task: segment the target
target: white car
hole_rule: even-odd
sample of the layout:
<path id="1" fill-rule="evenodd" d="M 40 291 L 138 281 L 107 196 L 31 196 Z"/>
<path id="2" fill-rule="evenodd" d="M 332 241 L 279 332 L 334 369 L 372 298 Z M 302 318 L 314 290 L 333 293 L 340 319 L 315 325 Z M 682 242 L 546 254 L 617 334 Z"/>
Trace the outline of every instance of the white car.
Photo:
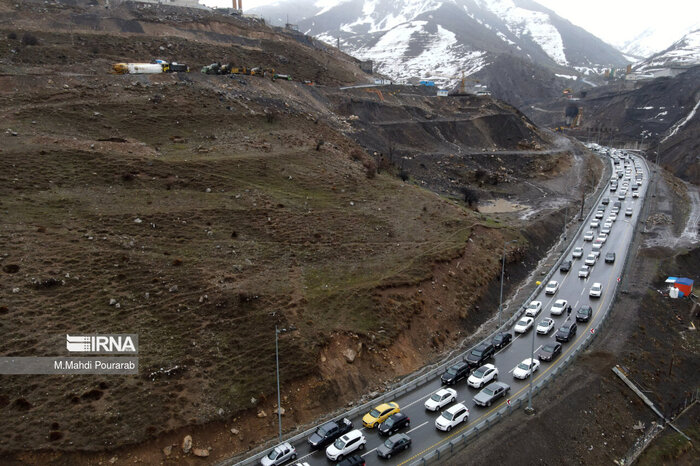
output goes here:
<path id="1" fill-rule="evenodd" d="M 560 299 L 555 301 L 555 302 L 551 307 L 549 312 L 553 315 L 561 315 L 564 311 L 566 308 L 568 304 L 567 300 Z"/>
<path id="2" fill-rule="evenodd" d="M 285 442 L 278 445 L 274 448 L 266 455 L 261 459 L 260 464 L 263 466 L 277 466 L 282 464 L 289 460 L 293 460 L 297 457 L 296 450 L 289 442 Z"/>
<path id="3" fill-rule="evenodd" d="M 615 213 L 611 213 L 608 218 L 608 221 L 610 221 L 614 222 L 617 218 L 617 214 Z"/>
<path id="4" fill-rule="evenodd" d="M 441 408 L 455 401 L 456 401 L 457 393 L 455 389 L 449 388 L 442 388 L 435 393 L 426 401 L 424 405 L 427 410 L 432 411 L 437 411 Z"/>
<path id="5" fill-rule="evenodd" d="M 591 266 L 595 265 L 597 258 L 597 256 L 593 254 L 589 254 L 584 261 L 585 265 Z"/>
<path id="6" fill-rule="evenodd" d="M 545 290 L 545 294 L 550 295 L 552 295 L 556 293 L 559 287 L 559 283 L 557 281 L 553 280 L 546 285 Z"/>
<path id="7" fill-rule="evenodd" d="M 603 228 L 611 229 L 613 225 L 613 223 L 611 222 L 606 222 L 605 224 L 604 222 Z"/>
<path id="8" fill-rule="evenodd" d="M 587 231 L 584 235 L 583 240 L 586 241 L 592 241 L 594 238 L 594 233 L 591 231 Z"/>
<path id="9" fill-rule="evenodd" d="M 589 292 L 589 296 L 592 297 L 600 297 L 602 293 L 602 284 L 598 282 L 595 282 L 591 287 Z"/>
<path id="10" fill-rule="evenodd" d="M 553 329 L 555 324 L 553 319 L 549 318 L 543 318 L 538 324 L 536 328 L 536 332 L 539 334 L 546 335 Z"/>
<path id="11" fill-rule="evenodd" d="M 597 211 L 595 215 L 595 218 L 599 220 L 603 218 L 604 214 L 604 211 Z"/>
<path id="12" fill-rule="evenodd" d="M 596 229 L 598 228 L 600 224 L 599 220 L 593 220 L 590 224 L 590 228 L 592 229 Z"/>
<path id="13" fill-rule="evenodd" d="M 611 231 L 611 229 L 609 228 L 602 228 L 600 231 L 601 234 L 609 235 Z"/>
<path id="14" fill-rule="evenodd" d="M 604 241 L 599 238 L 597 238 L 597 239 L 593 241 L 592 248 L 595 252 L 595 250 L 599 250 L 602 248 Z M 585 263 L 588 264 L 588 262 Z"/>
<path id="15" fill-rule="evenodd" d="M 480 389 L 488 383 L 498 378 L 498 369 L 492 364 L 485 364 L 474 371 L 470 376 L 467 381 L 468 385 L 474 388 Z"/>
<path id="16" fill-rule="evenodd" d="M 581 258 L 583 255 L 583 248 L 581 247 L 575 247 L 572 253 L 572 257 L 575 258 Z"/>
<path id="17" fill-rule="evenodd" d="M 360 430 L 355 429 L 340 437 L 332 444 L 327 447 L 326 452 L 327 458 L 332 461 L 337 461 L 358 449 L 363 450 L 366 444 L 366 439 Z"/>
<path id="18" fill-rule="evenodd" d="M 435 425 L 438 430 L 446 431 L 450 431 L 456 426 L 463 422 L 468 420 L 469 412 L 468 408 L 463 403 L 459 403 L 454 405 L 445 411 L 443 411 L 439 417 L 435 420 Z"/>
<path id="19" fill-rule="evenodd" d="M 513 377 L 520 379 L 525 379 L 527 378 L 538 369 L 540 364 L 539 360 L 527 358 L 515 367 L 513 371 Z"/>
<path id="20" fill-rule="evenodd" d="M 514 327 L 514 332 L 517 333 L 524 333 L 528 331 L 532 326 L 534 321 L 534 318 L 530 317 L 523 317 L 518 321 Z"/>
<path id="21" fill-rule="evenodd" d="M 633 191 L 632 197 L 635 198 L 639 198 L 639 192 L 635 191 L 634 193 Z"/>
<path id="22" fill-rule="evenodd" d="M 607 235 L 603 234 L 600 234 L 597 239 L 603 241 L 601 242 L 605 243 L 607 239 Z"/>
<path id="23" fill-rule="evenodd" d="M 625 216 L 629 217 L 633 215 L 633 209 L 631 208 L 627 208 L 625 212 Z"/>
<path id="24" fill-rule="evenodd" d="M 542 306 L 542 302 L 538 301 L 532 301 L 527 308 L 525 312 L 525 316 L 534 317 L 535 317 L 540 313 Z"/>
<path id="25" fill-rule="evenodd" d="M 579 271 L 578 273 L 578 277 L 581 278 L 588 278 L 590 274 L 590 266 L 586 265 L 583 265 Z"/>

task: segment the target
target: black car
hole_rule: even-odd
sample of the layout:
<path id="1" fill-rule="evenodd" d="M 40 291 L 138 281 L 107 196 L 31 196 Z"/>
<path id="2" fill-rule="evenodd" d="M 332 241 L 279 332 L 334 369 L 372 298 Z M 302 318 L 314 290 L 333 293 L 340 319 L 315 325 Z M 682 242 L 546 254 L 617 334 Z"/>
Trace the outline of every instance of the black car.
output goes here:
<path id="1" fill-rule="evenodd" d="M 451 385 L 464 378 L 469 376 L 470 366 L 466 363 L 458 363 L 447 369 L 447 370 L 441 377 L 441 382 L 444 384 Z"/>
<path id="2" fill-rule="evenodd" d="M 336 439 L 353 429 L 351 421 L 345 418 L 338 422 L 331 421 L 324 424 L 318 428 L 316 430 L 307 440 L 312 449 L 317 449 L 322 448 L 332 443 Z"/>
<path id="3" fill-rule="evenodd" d="M 404 434 L 396 434 L 387 439 L 384 443 L 377 448 L 377 452 L 378 456 L 382 458 L 389 459 L 398 452 L 405 450 L 409 448 L 411 444 L 411 439 L 408 435 Z"/>
<path id="4" fill-rule="evenodd" d="M 605 256 L 605 263 L 614 263 L 616 258 L 616 256 L 615 252 L 607 252 Z"/>
<path id="5" fill-rule="evenodd" d="M 365 466 L 365 461 L 363 457 L 358 455 L 355 455 L 348 457 L 339 462 L 337 466 Z"/>
<path id="6" fill-rule="evenodd" d="M 560 267 L 560 271 L 564 273 L 566 273 L 570 271 L 572 266 L 572 261 L 568 260 L 564 261 L 563 261 Z"/>
<path id="7" fill-rule="evenodd" d="M 392 435 L 404 428 L 410 428 L 410 418 L 407 417 L 405 413 L 400 412 L 390 416 L 383 422 L 378 426 L 378 433 L 381 435 Z"/>
<path id="8" fill-rule="evenodd" d="M 611 200 L 607 197 L 606 197 L 602 199 L 601 203 L 604 205 L 608 205 L 610 201 Z"/>
<path id="9" fill-rule="evenodd" d="M 576 316 L 576 320 L 580 322 L 586 322 L 591 319 L 592 314 L 592 310 L 591 306 L 581 306 L 577 312 Z"/>
<path id="10" fill-rule="evenodd" d="M 551 343 L 543 346 L 538 355 L 540 361 L 550 361 L 554 359 L 557 355 L 561 353 L 562 345 L 559 343 Z"/>
<path id="11" fill-rule="evenodd" d="M 470 368 L 476 368 L 481 366 L 490 358 L 494 355 L 495 351 L 494 346 L 490 343 L 486 342 L 482 342 L 475 348 L 465 357 L 465 361 L 468 363 Z"/>
<path id="12" fill-rule="evenodd" d="M 512 341 L 512 334 L 507 332 L 498 332 L 492 340 L 492 344 L 494 348 L 499 349 L 504 347 Z"/>
<path id="13" fill-rule="evenodd" d="M 560 328 L 555 334 L 555 338 L 557 342 L 567 342 L 575 336 L 577 328 L 576 322 L 567 320 Z"/>

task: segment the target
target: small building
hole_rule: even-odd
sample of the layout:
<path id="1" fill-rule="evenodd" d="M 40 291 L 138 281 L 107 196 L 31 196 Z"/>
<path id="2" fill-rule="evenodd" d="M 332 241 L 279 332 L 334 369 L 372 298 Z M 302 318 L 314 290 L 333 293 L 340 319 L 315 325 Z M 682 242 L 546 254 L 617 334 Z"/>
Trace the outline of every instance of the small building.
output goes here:
<path id="1" fill-rule="evenodd" d="M 447 97 L 448 95 L 448 90 L 439 89 L 437 92 L 437 96 L 440 97 Z"/>
<path id="2" fill-rule="evenodd" d="M 670 285 L 670 289 L 677 289 L 678 291 L 669 294 L 676 295 L 676 293 L 678 297 L 689 296 L 692 292 L 694 281 L 688 278 L 668 277 L 666 283 Z"/>

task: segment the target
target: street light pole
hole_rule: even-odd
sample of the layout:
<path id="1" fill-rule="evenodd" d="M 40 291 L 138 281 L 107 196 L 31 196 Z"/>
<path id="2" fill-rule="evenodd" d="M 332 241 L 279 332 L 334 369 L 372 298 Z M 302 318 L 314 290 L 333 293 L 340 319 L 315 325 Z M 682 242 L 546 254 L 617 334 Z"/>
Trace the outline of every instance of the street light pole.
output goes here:
<path id="1" fill-rule="evenodd" d="M 510 241 L 504 242 L 503 249 L 502 264 L 502 268 L 500 288 L 499 310 L 498 315 L 498 328 L 500 329 L 502 323 L 502 319 L 501 315 L 502 311 L 503 286 L 504 278 L 505 256 L 505 251 L 506 245 L 518 241 L 516 240 L 512 240 Z"/>
<path id="2" fill-rule="evenodd" d="M 278 339 L 279 332 L 277 326 L 275 326 L 275 341 L 276 363 L 277 387 L 277 397 L 278 401 L 277 405 L 279 428 L 279 443 L 282 443 L 282 436 L 281 413 L 281 408 L 280 387 L 279 364 Z"/>

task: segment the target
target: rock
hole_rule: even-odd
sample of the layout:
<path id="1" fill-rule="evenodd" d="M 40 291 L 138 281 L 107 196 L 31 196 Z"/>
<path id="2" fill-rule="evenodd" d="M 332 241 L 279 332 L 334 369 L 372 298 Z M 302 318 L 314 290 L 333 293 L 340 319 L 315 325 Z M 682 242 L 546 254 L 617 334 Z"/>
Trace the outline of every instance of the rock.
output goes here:
<path id="1" fill-rule="evenodd" d="M 195 456 L 202 457 L 208 457 L 209 455 L 210 454 L 208 449 L 204 449 L 197 448 L 193 449 L 193 453 Z"/>
<path id="2" fill-rule="evenodd" d="M 169 292 L 173 293 L 174 292 L 178 291 L 178 286 L 176 285 L 174 285 L 169 288 Z"/>
<path id="3" fill-rule="evenodd" d="M 115 456 L 111 458 L 110 457 L 109 463 L 112 464 L 117 463 L 115 462 L 119 459 Z"/>
<path id="4" fill-rule="evenodd" d="M 257 399 L 253 397 L 251 397 L 251 401 L 250 399 L 252 405 L 256 405 L 257 403 Z"/>
<path id="5" fill-rule="evenodd" d="M 345 350 L 342 353 L 348 363 L 353 363 L 356 357 L 356 352 L 349 348 Z"/>
<path id="6" fill-rule="evenodd" d="M 117 304 L 117 300 L 113 298 L 110 298 L 109 303 L 110 306 Z"/>
<path id="7" fill-rule="evenodd" d="M 163 453 L 166 457 L 170 455 L 172 452 L 172 445 L 169 445 L 163 448 Z"/>
<path id="8" fill-rule="evenodd" d="M 260 410 L 257 414 L 258 419 L 259 418 L 263 418 L 268 416 L 264 410 Z"/>
<path id="9" fill-rule="evenodd" d="M 205 192 L 207 193 L 211 193 L 211 188 L 206 188 Z"/>
<path id="10" fill-rule="evenodd" d="M 280 409 L 279 407 L 279 411 L 282 416 L 284 416 L 286 411 L 282 406 Z M 274 412 L 276 414 L 278 413 L 278 409 L 275 409 Z"/>
<path id="11" fill-rule="evenodd" d="M 139 218 L 135 218 L 134 221 L 134 223 L 139 224 L 140 224 L 144 221 L 143 220 Z"/>
<path id="12" fill-rule="evenodd" d="M 230 430 L 233 435 L 237 435 L 241 432 L 239 430 L 235 428 L 231 428 Z"/>
<path id="13" fill-rule="evenodd" d="M 224 410 L 223 408 L 219 408 L 218 412 L 219 416 L 223 416 L 224 414 Z"/>
<path id="14" fill-rule="evenodd" d="M 184 453 L 189 453 L 189 452 L 192 448 L 192 438 L 190 435 L 186 435 L 188 436 L 185 436 L 182 442 L 182 449 Z"/>
<path id="15" fill-rule="evenodd" d="M 12 289 L 12 293 L 18 293 L 20 292 L 20 288 L 19 287 L 15 287 L 13 288 Z"/>

